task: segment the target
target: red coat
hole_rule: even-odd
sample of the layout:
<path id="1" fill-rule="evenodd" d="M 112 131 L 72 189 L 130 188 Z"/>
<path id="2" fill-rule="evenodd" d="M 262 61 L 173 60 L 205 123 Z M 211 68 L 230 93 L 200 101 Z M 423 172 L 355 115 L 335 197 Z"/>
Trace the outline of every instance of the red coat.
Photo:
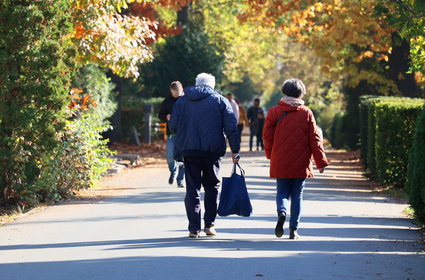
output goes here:
<path id="1" fill-rule="evenodd" d="M 312 111 L 305 106 L 294 107 L 279 100 L 279 104 L 271 108 L 267 115 L 264 127 L 263 134 L 264 147 L 267 159 L 270 159 L 270 178 L 304 178 L 313 177 L 311 159 L 314 158 L 317 168 L 327 167 L 328 163 L 323 146 L 322 140 L 318 132 Z M 285 112 L 289 112 L 281 120 L 277 125 L 278 118 Z"/>

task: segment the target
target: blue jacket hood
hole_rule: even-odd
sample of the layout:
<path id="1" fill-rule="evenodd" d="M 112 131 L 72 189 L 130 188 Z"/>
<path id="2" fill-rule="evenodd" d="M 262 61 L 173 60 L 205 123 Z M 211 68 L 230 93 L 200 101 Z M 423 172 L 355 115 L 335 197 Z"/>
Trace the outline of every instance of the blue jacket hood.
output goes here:
<path id="1" fill-rule="evenodd" d="M 239 136 L 235 114 L 228 100 L 208 86 L 197 86 L 185 88 L 185 95 L 177 100 L 174 106 L 169 123 L 170 129 L 176 136 L 174 154 L 175 159 L 180 160 L 185 157 L 207 157 L 215 160 L 223 156 L 226 152 L 226 140 L 225 135 L 227 135 L 231 149 L 233 153 L 238 153 L 240 149 Z"/>
<path id="2" fill-rule="evenodd" d="M 207 97 L 216 93 L 211 87 L 207 86 L 190 86 L 192 87 L 187 87 L 184 91 L 186 97 L 191 100 L 194 101 L 203 99 Z"/>

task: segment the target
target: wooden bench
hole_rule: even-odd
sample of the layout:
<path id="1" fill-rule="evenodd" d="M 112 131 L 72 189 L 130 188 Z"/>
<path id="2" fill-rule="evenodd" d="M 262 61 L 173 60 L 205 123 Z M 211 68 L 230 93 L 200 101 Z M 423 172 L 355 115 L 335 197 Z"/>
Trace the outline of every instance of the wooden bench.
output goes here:
<path id="1" fill-rule="evenodd" d="M 112 157 L 118 160 L 126 160 L 130 161 L 131 165 L 137 165 L 138 163 L 139 158 L 140 160 L 140 155 L 134 154 L 115 154 L 117 155 L 113 155 Z"/>

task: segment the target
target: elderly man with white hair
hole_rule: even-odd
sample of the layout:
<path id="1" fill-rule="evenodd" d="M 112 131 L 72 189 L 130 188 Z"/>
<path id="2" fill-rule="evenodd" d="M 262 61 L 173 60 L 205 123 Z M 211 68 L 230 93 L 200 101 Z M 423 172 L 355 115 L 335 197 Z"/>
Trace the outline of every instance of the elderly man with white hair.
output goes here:
<path id="1" fill-rule="evenodd" d="M 220 180 L 219 179 L 220 158 L 226 154 L 226 140 L 224 134 L 228 137 L 234 163 L 238 162 L 240 146 L 236 119 L 229 101 L 214 90 L 215 84 L 215 77 L 209 74 L 201 73 L 196 78 L 196 86 L 186 88 L 184 96 L 178 99 L 173 109 L 170 124 L 170 129 L 176 136 L 176 146 L 174 154 L 176 160 L 184 159 L 186 180 L 186 192 L 185 203 L 186 211 L 189 222 L 189 237 L 196 238 L 200 237 L 201 227 L 201 207 L 200 196 L 201 184 L 204 188 L 205 192 L 204 202 L 205 206 L 204 223 L 204 232 L 211 237 L 217 234 L 214 225 L 217 214 L 217 199 Z"/>

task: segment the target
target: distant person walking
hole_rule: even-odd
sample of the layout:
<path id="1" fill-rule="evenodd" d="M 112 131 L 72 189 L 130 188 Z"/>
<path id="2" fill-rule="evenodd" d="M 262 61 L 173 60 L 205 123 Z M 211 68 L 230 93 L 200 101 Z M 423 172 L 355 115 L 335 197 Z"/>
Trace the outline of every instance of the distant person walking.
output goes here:
<path id="1" fill-rule="evenodd" d="M 290 79 L 283 82 L 282 91 L 284 95 L 277 105 L 271 108 L 267 115 L 263 133 L 263 137 L 266 156 L 270 161 L 270 178 L 276 178 L 277 184 L 277 189 L 276 200 L 278 219 L 275 229 L 275 235 L 280 238 L 284 232 L 283 227 L 288 214 L 290 214 L 289 229 L 290 227 L 289 239 L 296 239 L 300 237 L 297 231 L 301 214 L 301 205 L 306 178 L 313 177 L 313 173 L 311 159 L 313 157 L 317 167 L 322 174 L 325 168 L 328 164 L 322 141 L 317 128 L 314 116 L 311 110 L 306 107 L 302 98 L 306 92 L 305 87 L 302 81 L 298 79 Z M 291 198 L 290 213 L 288 206 Z"/>
<path id="2" fill-rule="evenodd" d="M 262 110 L 260 107 L 260 100 L 259 98 L 255 98 L 252 106 L 248 108 L 247 117 L 249 122 L 250 130 L 249 146 L 249 150 L 252 151 L 253 141 L 254 136 L 256 136 L 256 122 L 258 118 L 258 112 L 260 109 Z"/>
<path id="3" fill-rule="evenodd" d="M 262 150 L 264 150 L 264 146 L 262 137 L 265 120 L 265 116 L 263 111 L 264 110 L 260 109 L 258 110 L 258 114 L 255 126 L 256 132 L 256 143 L 257 151 Z"/>
<path id="4" fill-rule="evenodd" d="M 166 151 L 167 161 L 170 173 L 169 180 L 168 179 L 169 184 L 173 184 L 177 172 L 177 186 L 183 188 L 184 186 L 183 182 L 184 178 L 185 169 L 184 168 L 183 162 L 179 162 L 175 161 L 173 156 L 176 143 L 176 135 L 172 134 L 169 128 L 169 122 L 171 118 L 172 111 L 175 104 L 178 99 L 183 96 L 183 86 L 179 81 L 175 81 L 170 84 L 170 96 L 165 99 L 162 103 L 158 115 L 160 120 L 167 123 L 166 133 L 167 133 Z"/>
<path id="5" fill-rule="evenodd" d="M 239 100 L 235 98 L 235 102 L 238 104 L 239 112 L 239 117 L 237 127 L 238 125 L 239 137 L 239 142 L 241 143 L 242 132 L 245 125 L 248 126 L 249 126 L 249 122 L 247 116 L 246 111 L 242 105 L 239 101 Z"/>
<path id="6" fill-rule="evenodd" d="M 233 100 L 232 94 L 227 94 L 226 97 L 228 100 L 230 104 L 235 115 L 235 117 L 237 121 L 238 123 L 239 121 L 239 108 L 238 104 L 235 100 L 234 98 Z"/>
<path id="7" fill-rule="evenodd" d="M 201 211 L 200 196 L 201 184 L 204 188 L 205 192 L 204 202 L 205 206 L 204 223 L 204 232 L 208 235 L 216 235 L 215 222 L 217 211 L 217 200 L 219 181 L 220 158 L 226 154 L 226 140 L 223 134 L 227 135 L 232 153 L 233 163 L 238 163 L 238 154 L 240 147 L 236 119 L 229 101 L 214 90 L 215 84 L 215 77 L 209 74 L 201 73 L 196 78 L 196 86 L 185 89 L 185 95 L 176 102 L 170 122 L 170 130 L 176 134 L 177 139 L 175 153 L 175 158 L 184 158 L 186 178 L 186 190 L 185 203 L 186 211 L 189 222 L 189 237 L 196 238 L 200 236 L 201 226 Z"/>

